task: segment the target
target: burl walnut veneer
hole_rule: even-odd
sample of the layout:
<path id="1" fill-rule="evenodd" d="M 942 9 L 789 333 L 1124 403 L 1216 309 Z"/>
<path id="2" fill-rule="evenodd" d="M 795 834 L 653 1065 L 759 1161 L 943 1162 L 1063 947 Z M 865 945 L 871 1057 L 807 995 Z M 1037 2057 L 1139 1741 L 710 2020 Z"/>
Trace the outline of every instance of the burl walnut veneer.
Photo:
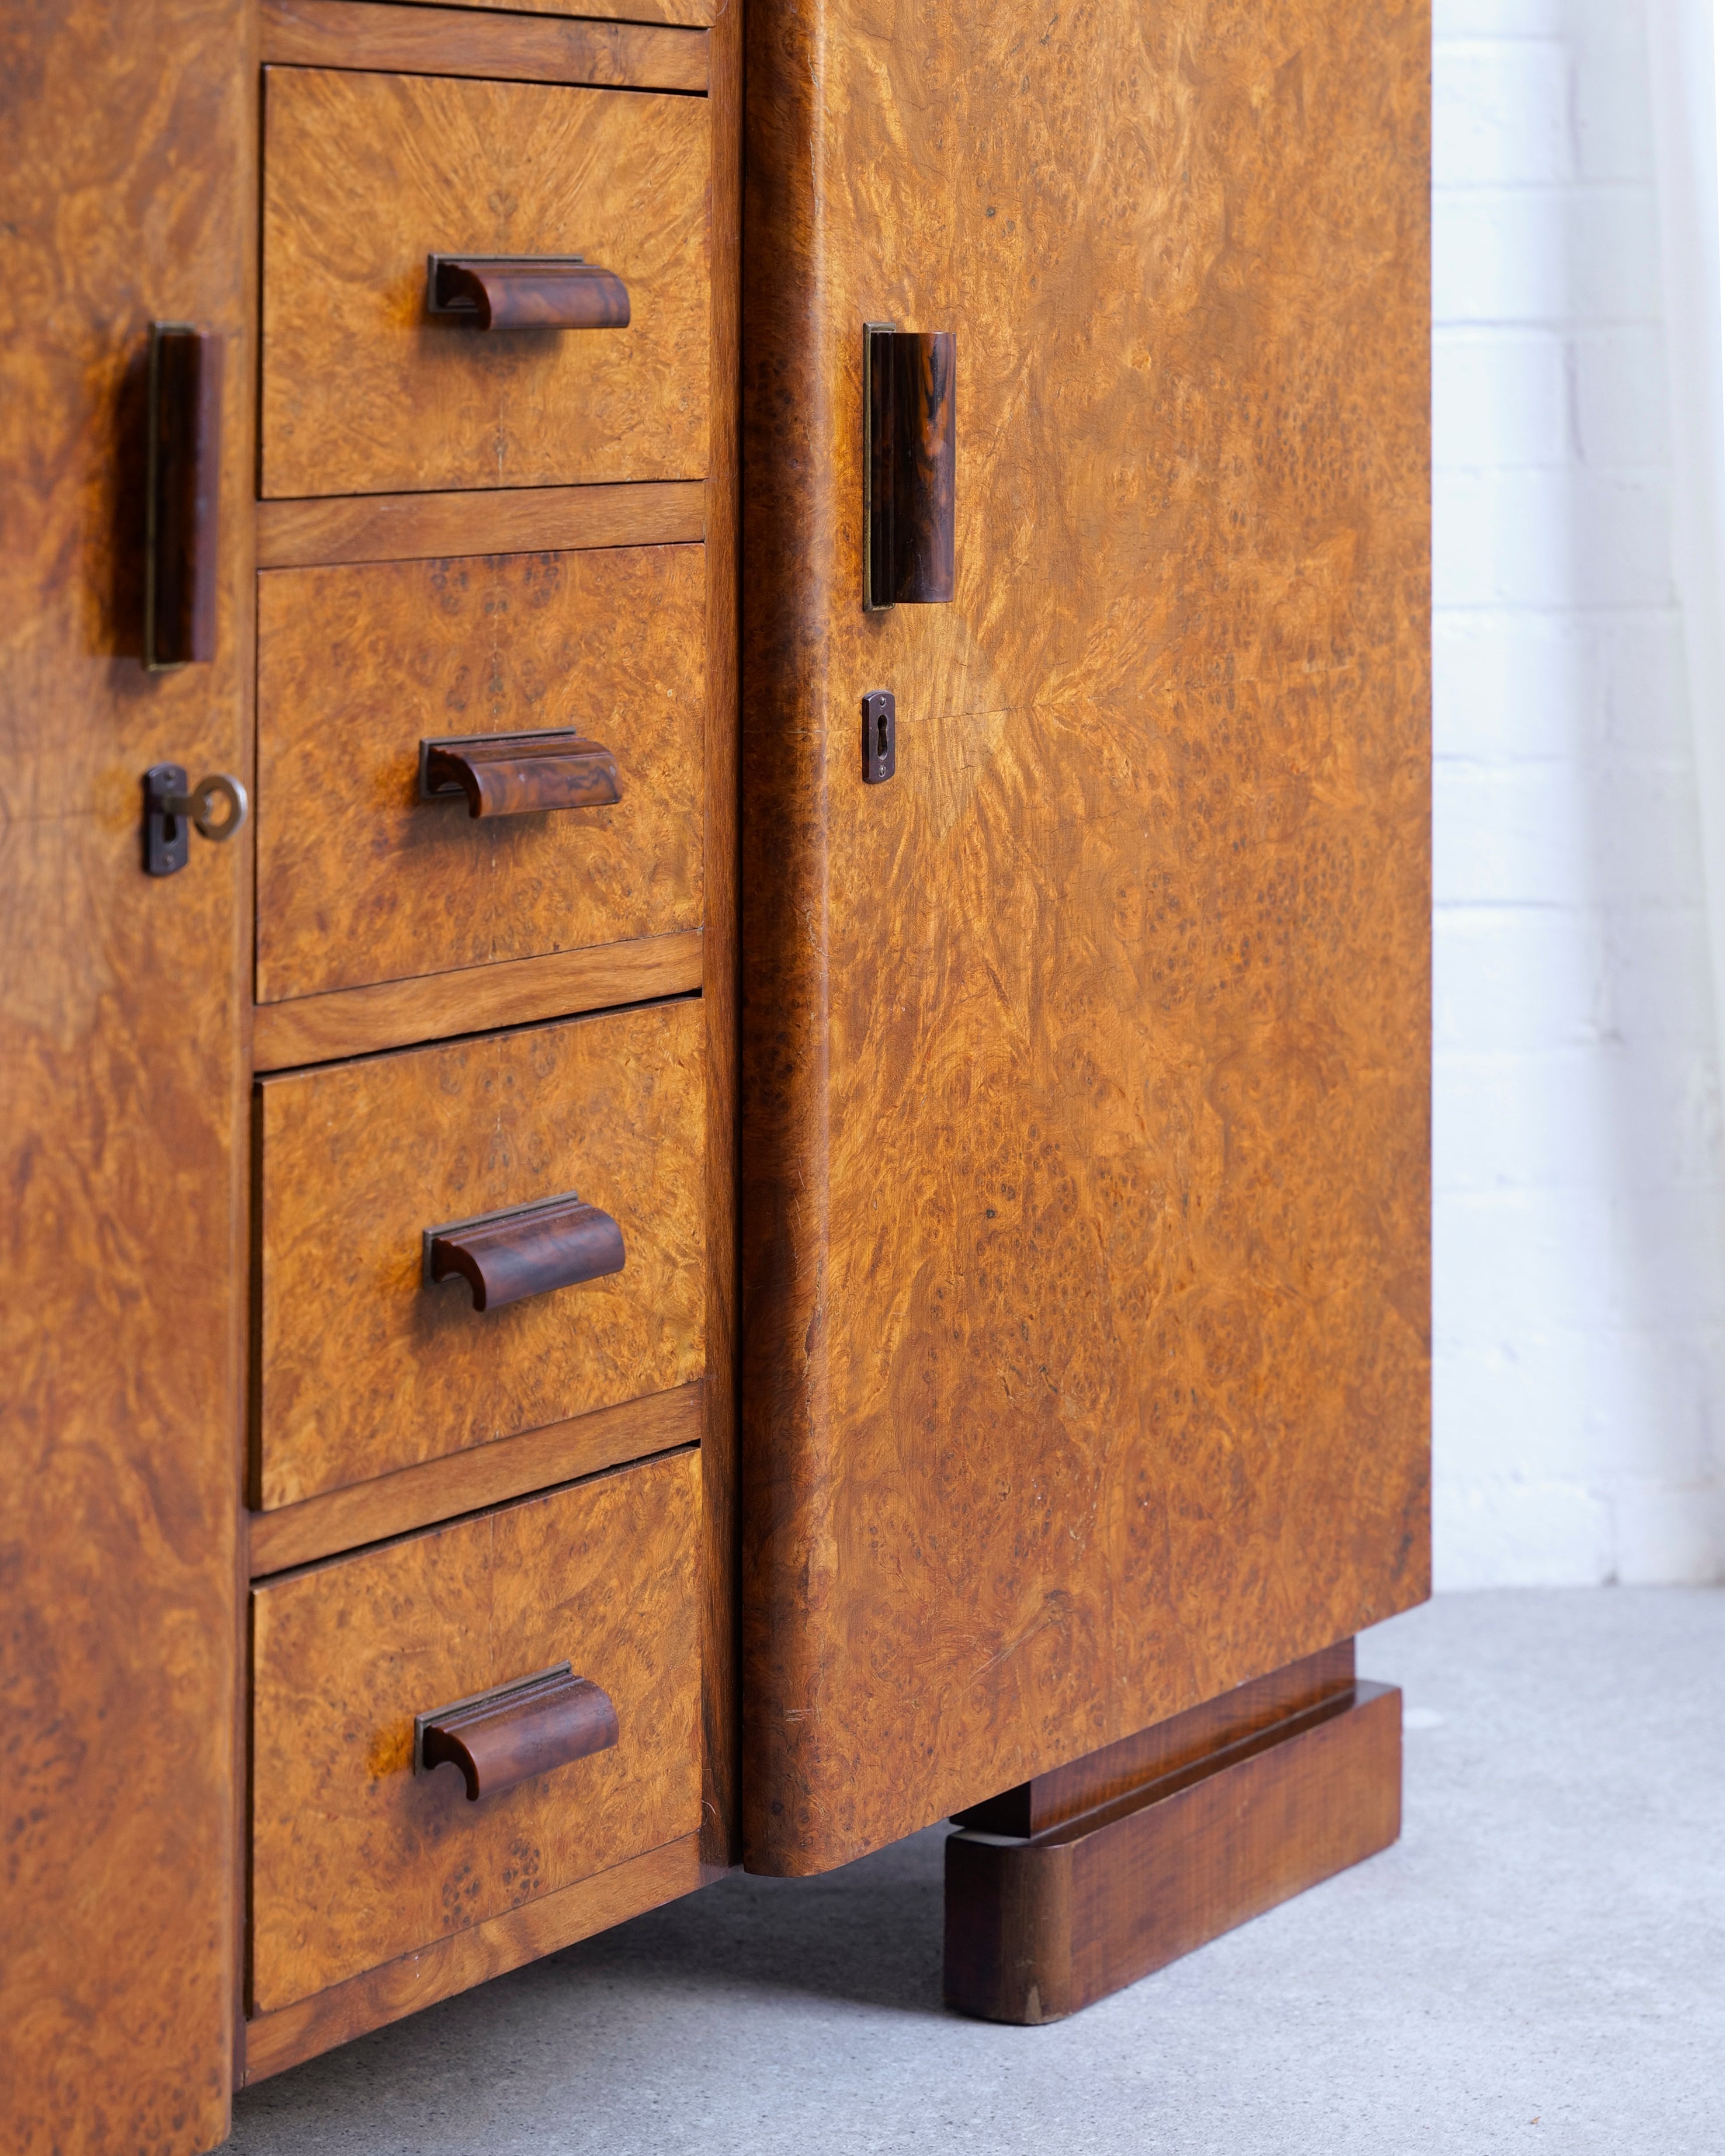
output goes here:
<path id="1" fill-rule="evenodd" d="M 197 2156 L 226 2135 L 230 2091 L 697 1887 L 732 1865 L 814 1872 L 949 1814 L 947 1990 L 959 2010 L 1029 2023 L 1073 2010 L 1392 1839 L 1400 1815 L 1395 1694 L 1355 1681 L 1351 1637 L 1427 1591 L 1427 0 L 1118 0 L 1034 18 L 1019 0 L 886 12 L 855 1 L 567 0 L 69 0 L 0 27 L 0 113 L 12 152 L 0 223 L 0 680 L 9 751 L 0 1117 L 13 1267 L 0 1329 L 13 1457 L 0 1485 L 8 1953 L 0 1971 L 0 2082 L 21 2156 Z M 151 326 L 212 393 L 167 428 L 156 524 L 176 540 L 144 668 Z M 253 804 L 231 844 L 146 850 L 145 773 L 167 767 Z"/>
<path id="2" fill-rule="evenodd" d="M 686 95 L 272 65 L 265 88 L 261 492 L 270 497 L 593 481 L 679 480 L 704 475 L 708 461 L 711 158 L 707 101 Z M 521 256 L 581 254 L 616 272 L 631 295 L 627 328 L 583 331 L 526 328 L 480 333 L 470 321 L 426 311 L 427 255 L 463 251 Z"/>
<path id="3" fill-rule="evenodd" d="M 265 2013 L 693 1832 L 700 1826 L 698 1604 L 685 1589 L 698 1544 L 699 1455 L 688 1450 L 258 1586 L 252 1599 L 254 1708 L 251 2006 Z M 564 1661 L 603 1691 L 615 1710 L 617 1743 L 470 1804 L 455 1767 L 415 1774 L 414 1717 Z"/>
<path id="4" fill-rule="evenodd" d="M 260 1507 L 268 1510 L 456 1450 L 688 1383 L 705 1373 L 706 1250 L 701 1168 L 705 1139 L 702 1013 L 691 999 L 264 1078 L 259 1102 L 260 1304 L 256 1347 Z M 627 1255 L 622 1268 L 562 1291 L 480 1312 L 460 1281 L 428 1287 L 427 1231 L 573 1192 L 619 1224 Z"/>
<path id="5" fill-rule="evenodd" d="M 706 579 L 701 548 L 691 546 L 531 552 L 272 571 L 259 576 L 258 999 L 269 1004 L 341 988 L 698 929 L 703 919 L 701 795 Z M 622 796 L 616 806 L 471 820 L 464 797 L 428 802 L 419 787 L 422 739 L 574 726 L 614 754 Z"/>
<path id="6" fill-rule="evenodd" d="M 0 121 L 7 144 L 0 225 L 0 721 L 7 755 L 6 845 L 0 851 L 0 1156 L 8 1291 L 0 1305 L 6 1466 L 0 1476 L 0 1707 L 6 1729 L 0 1890 L 9 1942 L 0 1974 L 0 2106 L 8 2148 L 21 2153 L 208 2149 L 224 2135 L 234 2064 L 241 1792 L 236 1740 L 241 1630 L 234 1592 L 243 1374 L 246 844 L 203 846 L 186 873 L 158 880 L 142 873 L 142 773 L 163 759 L 204 773 L 244 771 L 249 711 L 249 399 L 244 366 L 224 368 L 214 658 L 153 676 L 142 669 L 145 367 L 151 321 L 183 321 L 242 345 L 247 336 L 251 110 L 245 0 L 67 0 L 49 11 L 8 11 L 0 26 Z"/>
<path id="7" fill-rule="evenodd" d="M 742 1031 L 745 1848 L 752 1867 L 795 1874 L 834 1865 L 1348 1635 L 1428 1592 L 1428 14 L 1423 1 L 1107 0 L 1054 18 L 982 0 L 880 18 L 861 0 L 751 10 L 746 246 Z M 957 336 L 956 582 L 952 602 L 863 611 L 863 332 L 869 321 Z M 863 698 L 896 696 L 896 776 L 865 787 L 857 748 Z"/>

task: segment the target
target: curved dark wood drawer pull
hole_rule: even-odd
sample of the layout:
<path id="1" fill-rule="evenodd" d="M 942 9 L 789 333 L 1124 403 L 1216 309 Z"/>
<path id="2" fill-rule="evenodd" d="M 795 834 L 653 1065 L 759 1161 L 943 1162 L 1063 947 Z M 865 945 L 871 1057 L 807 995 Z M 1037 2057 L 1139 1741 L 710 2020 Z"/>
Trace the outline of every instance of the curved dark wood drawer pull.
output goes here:
<path id="1" fill-rule="evenodd" d="M 574 1674 L 569 1661 L 536 1674 L 415 1717 L 414 1770 L 426 1775 L 444 1763 L 456 1764 L 464 1776 L 468 1799 L 473 1802 L 618 1744 L 620 1732 L 614 1704 L 601 1686 Z"/>
<path id="2" fill-rule="evenodd" d="M 578 257 L 519 257 L 457 256 L 433 254 L 428 256 L 427 311 L 433 316 L 460 318 L 480 330 L 511 328 L 592 329 L 626 328 L 630 323 L 630 303 L 627 287 L 618 275 Z"/>
<path id="3" fill-rule="evenodd" d="M 424 1277 L 433 1286 L 458 1276 L 470 1283 L 475 1309 L 480 1312 L 620 1271 L 626 1256 L 621 1227 L 613 1217 L 572 1194 L 424 1231 Z"/>
<path id="4" fill-rule="evenodd" d="M 623 798 L 616 757 L 609 749 L 568 729 L 537 732 L 424 739 L 420 743 L 419 789 L 422 799 L 447 798 L 465 794 L 472 818 L 548 810 L 615 805 Z"/>

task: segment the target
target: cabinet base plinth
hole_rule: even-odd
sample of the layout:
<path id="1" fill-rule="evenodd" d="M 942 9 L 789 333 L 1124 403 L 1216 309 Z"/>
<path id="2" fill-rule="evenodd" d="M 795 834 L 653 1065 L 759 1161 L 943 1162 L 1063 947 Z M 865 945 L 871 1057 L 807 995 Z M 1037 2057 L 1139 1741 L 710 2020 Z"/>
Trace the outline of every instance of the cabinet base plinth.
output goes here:
<path id="1" fill-rule="evenodd" d="M 1391 1844 L 1400 1832 L 1401 1693 L 1394 1688 L 1359 1681 L 1079 1815 L 1024 1836 L 978 1830 L 983 1806 L 946 1843 L 945 1994 L 948 2005 L 974 2016 L 1025 2025 L 1060 2020 Z"/>

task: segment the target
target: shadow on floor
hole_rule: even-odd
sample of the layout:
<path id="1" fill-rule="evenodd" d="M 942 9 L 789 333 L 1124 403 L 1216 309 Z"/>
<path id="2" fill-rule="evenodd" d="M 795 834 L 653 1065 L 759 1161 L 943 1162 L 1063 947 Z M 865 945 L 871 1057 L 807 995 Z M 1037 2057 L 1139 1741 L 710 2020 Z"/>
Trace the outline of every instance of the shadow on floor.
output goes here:
<path id="1" fill-rule="evenodd" d="M 794 1994 L 916 2014 L 942 2015 L 942 1848 L 949 1830 L 942 1825 L 835 1872 L 803 1880 L 762 1879 L 734 1874 L 691 1901 L 671 1904 L 536 1964 L 562 1984 L 624 1978 L 635 1986 L 658 1981 L 683 1994 L 692 1989 Z"/>

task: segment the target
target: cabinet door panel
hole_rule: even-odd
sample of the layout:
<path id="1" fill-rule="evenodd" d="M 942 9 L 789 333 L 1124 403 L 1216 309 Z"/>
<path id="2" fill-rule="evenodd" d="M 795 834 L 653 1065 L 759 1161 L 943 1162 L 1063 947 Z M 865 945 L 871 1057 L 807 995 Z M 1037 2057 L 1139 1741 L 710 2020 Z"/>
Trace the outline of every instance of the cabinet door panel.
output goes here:
<path id="1" fill-rule="evenodd" d="M 0 1180 L 8 1287 L 0 1311 L 5 1466 L 0 1481 L 0 1713 L 7 1732 L 0 2020 L 0 2140 L 18 2153 L 209 2149 L 227 2133 L 237 1944 L 238 1561 L 244 1301 L 242 1015 L 249 834 L 222 846 L 194 837 L 182 870 L 151 879 L 142 862 L 143 773 L 160 761 L 249 778 L 250 373 L 249 10 L 237 0 L 66 0 L 0 15 L 0 127 L 6 146 L 0 254 L 0 725 L 7 775 L 6 843 L 0 853 Z M 151 321 L 188 322 L 224 345 L 213 659 L 155 675 L 142 667 L 146 367 Z"/>
<path id="2" fill-rule="evenodd" d="M 1428 867 L 1427 17 L 1424 5 L 1110 0 L 1055 21 L 978 0 L 882 26 L 862 0 L 752 17 L 745 631 L 745 1405 L 752 1481 L 745 1548 L 748 1861 L 785 1872 L 830 1866 L 1378 1621 L 1427 1592 Z M 957 336 L 957 591 L 952 603 L 862 611 L 862 326 L 867 321 Z M 896 694 L 896 777 L 863 784 L 861 698 Z"/>

